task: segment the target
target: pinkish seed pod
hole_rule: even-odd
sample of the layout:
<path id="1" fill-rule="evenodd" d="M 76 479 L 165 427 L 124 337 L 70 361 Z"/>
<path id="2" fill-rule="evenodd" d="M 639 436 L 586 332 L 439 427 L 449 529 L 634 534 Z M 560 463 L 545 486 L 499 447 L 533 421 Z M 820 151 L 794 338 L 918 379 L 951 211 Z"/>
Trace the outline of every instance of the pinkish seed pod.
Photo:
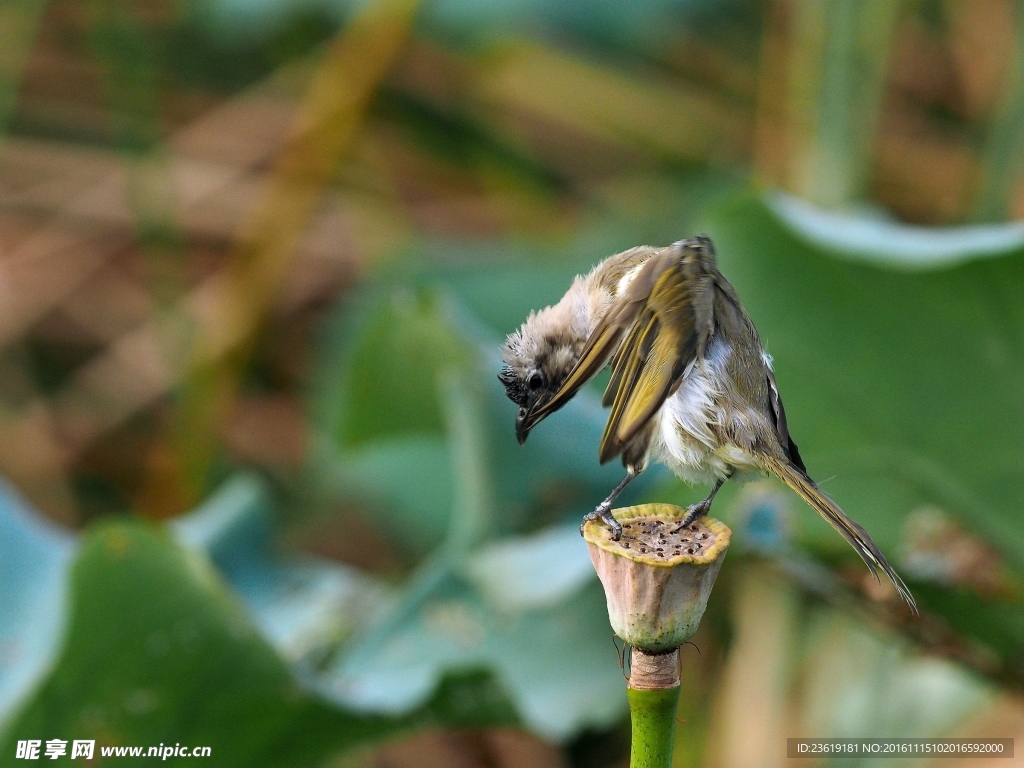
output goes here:
<path id="1" fill-rule="evenodd" d="M 631 645 L 644 651 L 658 653 L 678 648 L 690 638 L 696 630 L 728 547 L 731 535 L 730 529 L 718 520 L 704 517 L 679 532 L 675 530 L 687 511 L 669 504 L 648 504 L 614 510 L 613 515 L 620 523 L 635 522 L 643 524 L 624 529 L 621 540 L 615 542 L 607 525 L 599 521 L 590 521 L 583 529 L 593 563 L 605 590 L 610 622 L 616 634 Z M 701 546 L 694 549 L 699 536 Z M 670 552 L 655 552 L 660 547 Z"/>

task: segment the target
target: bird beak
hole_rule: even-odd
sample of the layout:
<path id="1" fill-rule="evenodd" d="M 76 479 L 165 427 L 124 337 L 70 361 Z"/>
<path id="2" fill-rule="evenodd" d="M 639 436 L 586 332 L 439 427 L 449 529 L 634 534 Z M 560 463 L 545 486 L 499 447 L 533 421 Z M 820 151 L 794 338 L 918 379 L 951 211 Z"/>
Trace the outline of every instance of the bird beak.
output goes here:
<path id="1" fill-rule="evenodd" d="M 517 414 L 515 426 L 516 437 L 520 445 L 525 444 L 528 435 L 533 426 L 531 409 L 524 407 L 520 407 Z"/>
<path id="2" fill-rule="evenodd" d="M 550 393 L 542 392 L 536 399 L 519 408 L 516 419 L 516 436 L 519 443 L 524 444 L 531 430 L 551 412 L 547 406 L 551 398 Z"/>

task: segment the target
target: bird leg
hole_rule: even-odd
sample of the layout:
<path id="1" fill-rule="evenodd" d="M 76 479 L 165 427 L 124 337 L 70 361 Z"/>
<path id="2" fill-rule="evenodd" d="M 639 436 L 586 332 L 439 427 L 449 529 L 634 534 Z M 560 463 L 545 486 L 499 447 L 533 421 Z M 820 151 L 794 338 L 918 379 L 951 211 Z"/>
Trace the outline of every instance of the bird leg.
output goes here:
<path id="1" fill-rule="evenodd" d="M 603 501 L 591 512 L 585 516 L 581 525 L 581 535 L 586 524 L 591 521 L 601 519 L 611 528 L 613 540 L 619 541 L 622 531 L 622 526 L 612 515 L 612 505 L 623 490 L 636 475 L 629 471 L 621 482 L 614 488 L 607 498 Z"/>
<path id="2" fill-rule="evenodd" d="M 688 507 L 688 512 L 683 520 L 671 533 L 679 532 L 690 525 L 699 518 L 706 515 L 709 511 L 713 500 L 718 491 L 729 476 L 725 478 L 718 479 L 708 496 L 703 500 Z"/>

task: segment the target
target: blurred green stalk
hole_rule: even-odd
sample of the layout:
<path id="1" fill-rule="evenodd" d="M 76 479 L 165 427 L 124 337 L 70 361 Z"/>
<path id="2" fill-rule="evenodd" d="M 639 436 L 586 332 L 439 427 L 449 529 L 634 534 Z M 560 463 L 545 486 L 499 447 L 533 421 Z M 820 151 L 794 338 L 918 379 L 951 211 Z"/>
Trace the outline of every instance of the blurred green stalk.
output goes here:
<path id="1" fill-rule="evenodd" d="M 1013 61 L 1008 71 L 1003 100 L 994 116 L 982 155 L 980 189 L 973 215 L 974 220 L 980 222 L 995 222 L 1005 220 L 1009 213 L 1013 195 L 1024 161 L 1024 2 L 1017 0 L 1013 5 L 1017 23 L 1016 47 Z"/>
<path id="2" fill-rule="evenodd" d="M 631 743 L 630 768 L 671 768 L 672 763 L 675 716 L 681 686 L 677 685 L 668 689 L 650 690 L 627 689 L 631 720 Z"/>
<path id="3" fill-rule="evenodd" d="M 0 5 L 0 137 L 5 133 L 20 90 L 24 69 L 36 37 L 39 21 L 47 5 L 46 0 L 4 0 Z"/>
<path id="4" fill-rule="evenodd" d="M 838 208 L 859 200 L 864 194 L 881 101 L 887 78 L 891 44 L 904 0 L 790 0 L 789 60 L 787 65 L 789 126 L 794 154 L 790 161 L 789 186 L 793 192 L 826 208 Z"/>

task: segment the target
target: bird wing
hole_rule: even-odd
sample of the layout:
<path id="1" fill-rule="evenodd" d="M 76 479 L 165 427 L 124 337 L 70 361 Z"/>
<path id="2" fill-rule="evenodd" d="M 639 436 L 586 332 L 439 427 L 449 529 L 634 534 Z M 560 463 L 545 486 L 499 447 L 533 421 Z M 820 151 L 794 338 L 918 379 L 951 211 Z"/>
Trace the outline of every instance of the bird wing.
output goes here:
<path id="1" fill-rule="evenodd" d="M 612 360 L 612 375 L 604 396 L 604 403 L 612 407 L 600 447 L 599 456 L 602 464 L 619 455 L 636 435 L 643 429 L 677 387 L 687 369 L 697 357 L 704 334 L 697 307 L 703 272 L 677 250 L 674 258 L 649 279 L 650 287 L 645 297 L 636 296 L 632 318 Z"/>
<path id="2" fill-rule="evenodd" d="M 713 280 L 708 271 L 708 246 L 701 238 L 682 242 L 650 258 L 640 269 L 614 307 L 590 334 L 578 361 L 554 396 L 539 409 L 538 416 L 542 417 L 563 405 L 611 360 L 612 374 L 602 404 L 612 407 L 598 454 L 602 464 L 619 455 L 675 390 L 688 368 L 706 344 L 711 331 Z"/>
<path id="3" fill-rule="evenodd" d="M 573 397 L 580 388 L 602 370 L 612 355 L 620 346 L 620 342 L 646 301 L 658 278 L 675 263 L 679 261 L 680 255 L 678 249 L 670 248 L 648 259 L 642 266 L 617 303 L 595 327 L 588 338 L 577 362 L 552 398 L 539 407 L 537 413 L 538 420 L 560 408 Z"/>
<path id="4" fill-rule="evenodd" d="M 806 468 L 801 457 L 797 446 L 790 435 L 784 407 L 778 389 L 773 372 L 769 368 L 768 372 L 769 396 L 771 410 L 780 444 L 787 456 L 801 471 L 806 472 Z"/>

